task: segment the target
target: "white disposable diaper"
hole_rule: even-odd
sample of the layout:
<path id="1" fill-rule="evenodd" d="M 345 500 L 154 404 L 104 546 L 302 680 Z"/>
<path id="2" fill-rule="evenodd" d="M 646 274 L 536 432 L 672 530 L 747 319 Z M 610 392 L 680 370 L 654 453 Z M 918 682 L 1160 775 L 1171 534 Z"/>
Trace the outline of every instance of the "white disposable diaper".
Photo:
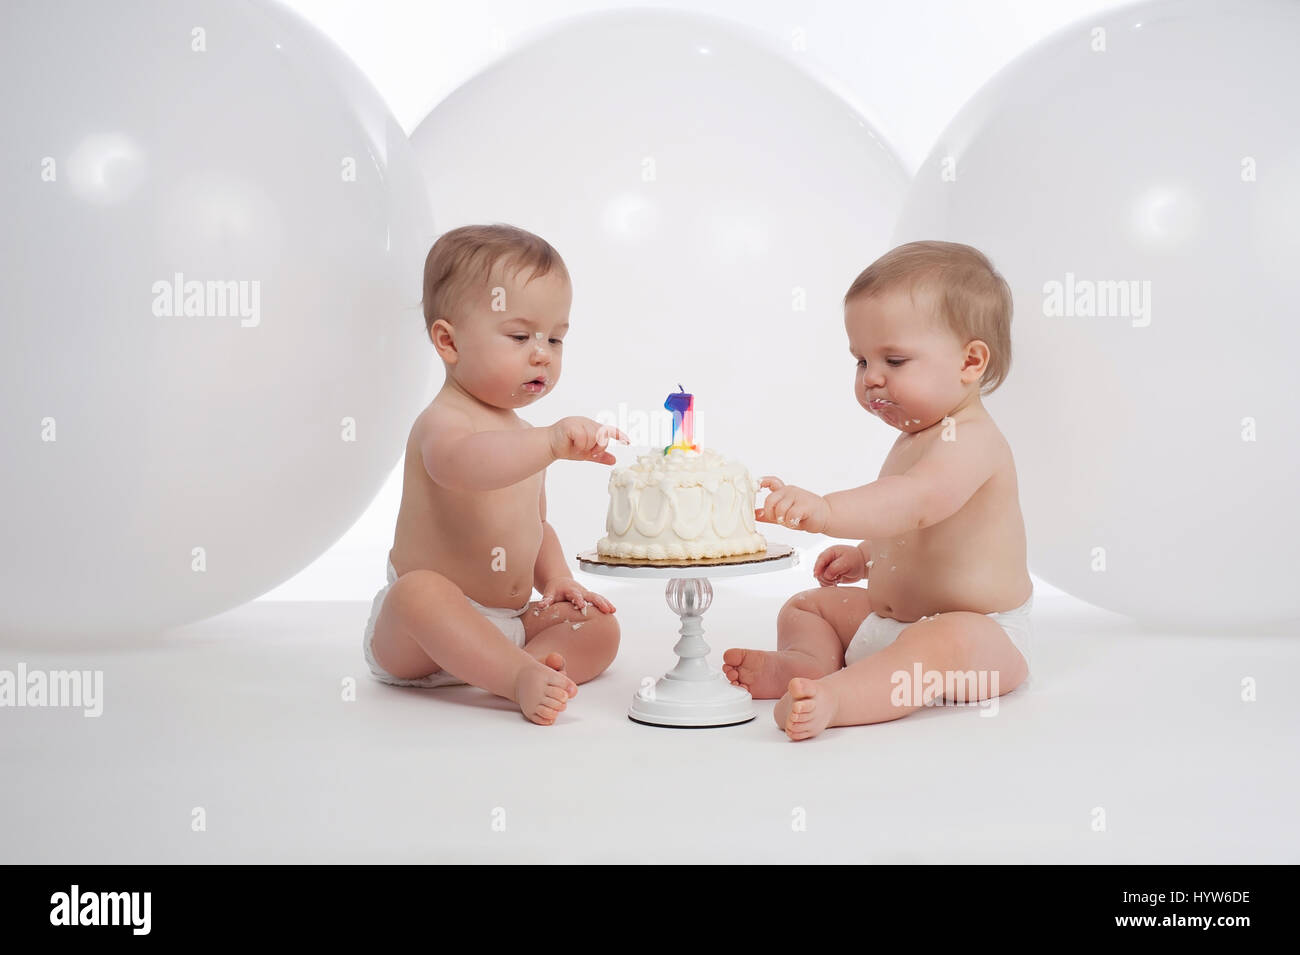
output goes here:
<path id="1" fill-rule="evenodd" d="M 384 671 L 375 660 L 372 645 L 376 623 L 386 594 L 398 578 L 390 558 L 387 563 L 387 583 L 375 596 L 363 636 L 363 653 L 371 673 L 376 679 L 393 685 L 429 688 L 453 685 L 464 685 L 465 682 L 444 669 L 425 677 L 409 680 L 399 679 Z M 523 647 L 526 639 L 523 615 L 528 606 L 518 609 L 486 607 L 466 597 L 477 611 L 494 625 L 517 646 Z"/>
<path id="2" fill-rule="evenodd" d="M 846 649 L 844 659 L 846 667 L 857 661 L 877 652 L 895 641 L 902 630 L 916 622 L 903 622 L 878 615 L 873 612 L 864 619 Z M 1032 632 L 1031 615 L 1033 596 L 1032 592 L 1024 604 L 1014 610 L 986 614 L 1004 629 L 1011 641 L 1020 651 L 1032 673 L 1030 650 Z M 1029 676 L 1020 686 L 1029 684 Z"/>

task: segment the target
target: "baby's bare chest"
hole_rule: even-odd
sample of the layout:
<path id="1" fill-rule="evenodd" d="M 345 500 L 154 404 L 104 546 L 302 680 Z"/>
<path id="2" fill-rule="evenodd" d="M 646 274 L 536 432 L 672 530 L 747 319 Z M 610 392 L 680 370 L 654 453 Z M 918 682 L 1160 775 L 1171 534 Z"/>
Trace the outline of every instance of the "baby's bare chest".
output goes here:
<path id="1" fill-rule="evenodd" d="M 543 477 L 539 474 L 506 488 L 464 493 L 448 491 L 435 485 L 431 491 L 430 508 L 440 524 L 462 537 L 475 538 L 483 535 L 514 538 L 540 536 L 541 530 L 540 498 Z"/>
<path id="2" fill-rule="evenodd" d="M 923 561 L 958 561 L 975 556 L 1010 531 L 1014 532 L 1022 526 L 1017 494 L 1014 465 L 1009 456 L 994 445 L 989 447 L 990 456 L 995 462 L 992 473 L 971 495 L 956 512 L 939 522 L 894 537 L 873 542 L 872 552 L 895 564 L 911 565 Z M 880 478 L 904 474 L 930 452 L 938 436 L 928 435 L 923 439 L 893 447 L 881 469 Z"/>

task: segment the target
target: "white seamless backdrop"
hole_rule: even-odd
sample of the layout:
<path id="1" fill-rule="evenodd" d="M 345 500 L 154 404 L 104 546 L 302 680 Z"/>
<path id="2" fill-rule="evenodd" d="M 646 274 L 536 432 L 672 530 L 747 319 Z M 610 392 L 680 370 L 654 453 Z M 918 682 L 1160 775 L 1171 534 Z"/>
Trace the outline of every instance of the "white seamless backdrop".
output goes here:
<path id="1" fill-rule="evenodd" d="M 982 84 L 1017 55 L 1062 26 L 1127 4 L 1081 0 L 984 0 L 977 4 L 955 0 L 892 3 L 815 2 L 795 5 L 767 0 L 697 0 L 691 3 L 593 3 L 576 0 L 486 0 L 477 4 L 400 0 L 284 0 L 341 46 L 375 85 L 408 135 L 450 92 L 534 34 L 571 16 L 603 10 L 662 7 L 726 18 L 766 33 L 870 120 L 893 147 L 909 175 L 913 175 L 945 125 Z M 370 600 L 381 585 L 401 492 L 401 459 L 367 511 L 329 551 L 262 600 Z M 811 557 L 834 541 L 765 528 L 765 536 L 798 546 L 807 560 L 780 581 L 726 584 L 732 587 L 758 587 L 765 593 L 811 585 Z M 600 510 L 584 528 L 556 527 L 568 555 L 591 545 L 605 515 Z M 821 492 L 839 489 L 818 480 L 818 453 L 800 460 L 797 481 Z M 538 426 L 567 413 L 552 398 L 527 409 L 523 416 Z M 566 493 L 566 482 L 576 494 L 587 485 L 566 481 L 568 473 L 560 466 L 548 479 L 548 498 L 553 501 Z M 567 363 L 560 387 L 571 396 L 583 393 L 583 367 Z M 783 387 L 799 389 L 801 374 L 810 382 L 825 376 L 824 367 L 795 370 Z M 590 413 L 615 409 L 620 396 L 593 396 Z M 863 484 L 875 476 L 880 460 L 864 462 Z M 602 580 L 588 585 L 612 593 L 619 582 Z M 837 357 L 844 344 L 834 339 L 825 346 Z M 1057 592 L 1051 585 L 1034 578 L 1041 594 Z M 828 474 L 836 448 L 826 448 Z M 846 382 L 843 401 L 852 401 Z M 839 316 L 826 316 L 833 328 Z"/>

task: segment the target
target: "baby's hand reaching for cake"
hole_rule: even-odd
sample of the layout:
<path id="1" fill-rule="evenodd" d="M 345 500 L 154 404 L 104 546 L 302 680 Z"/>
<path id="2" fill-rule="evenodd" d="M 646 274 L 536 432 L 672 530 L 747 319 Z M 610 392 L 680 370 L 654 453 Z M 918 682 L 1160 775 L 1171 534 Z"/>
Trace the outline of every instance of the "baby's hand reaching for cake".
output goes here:
<path id="1" fill-rule="evenodd" d="M 544 610 L 556 601 L 569 601 L 581 612 L 589 602 L 604 613 L 613 614 L 615 609 L 611 602 L 602 596 L 584 588 L 572 578 L 558 578 L 547 583 L 542 592 L 542 599 L 535 604 L 535 610 Z"/>
<path id="2" fill-rule="evenodd" d="M 824 498 L 801 488 L 785 485 L 779 478 L 768 476 L 760 480 L 760 489 L 765 487 L 771 490 L 762 507 L 755 510 L 755 521 L 777 524 L 811 533 L 821 533 L 830 519 L 829 507 Z"/>
<path id="3" fill-rule="evenodd" d="M 590 461 L 613 465 L 617 459 L 605 449 L 610 440 L 616 438 L 626 445 L 630 443 L 626 435 L 618 429 L 610 425 L 603 425 L 589 418 L 574 416 L 559 420 L 549 428 L 551 449 L 557 460 L 569 460 Z"/>

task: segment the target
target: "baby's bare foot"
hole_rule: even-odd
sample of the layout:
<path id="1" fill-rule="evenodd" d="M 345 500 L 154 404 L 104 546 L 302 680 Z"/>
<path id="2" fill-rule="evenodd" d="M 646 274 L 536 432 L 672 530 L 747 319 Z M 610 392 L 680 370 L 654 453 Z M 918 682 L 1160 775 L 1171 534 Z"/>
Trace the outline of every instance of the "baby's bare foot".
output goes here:
<path id="1" fill-rule="evenodd" d="M 797 676 L 822 676 L 821 672 L 814 672 L 817 666 L 806 655 L 784 651 L 766 651 L 751 649 L 732 648 L 724 651 L 722 671 L 730 683 L 744 687 L 754 699 L 773 699 L 779 697 L 786 689 L 791 679 Z"/>
<path id="2" fill-rule="evenodd" d="M 567 676 L 567 663 L 564 657 L 560 653 L 552 651 L 544 658 L 540 661 L 546 666 L 558 672 Z M 574 683 L 571 690 L 570 697 L 576 696 L 579 687 Z"/>
<path id="3" fill-rule="evenodd" d="M 564 673 L 565 661 L 559 653 L 553 653 L 548 655 L 542 666 L 528 665 L 521 668 L 516 677 L 515 688 L 515 699 L 524 715 L 532 721 L 541 725 L 551 725 L 566 707 L 567 701 L 577 694 L 577 685 Z"/>
<path id="4" fill-rule="evenodd" d="M 803 678 L 792 678 L 787 691 L 781 698 L 773 710 L 776 723 L 792 741 L 808 739 L 820 733 L 829 726 L 834 716 L 834 692 L 818 680 Z"/>

